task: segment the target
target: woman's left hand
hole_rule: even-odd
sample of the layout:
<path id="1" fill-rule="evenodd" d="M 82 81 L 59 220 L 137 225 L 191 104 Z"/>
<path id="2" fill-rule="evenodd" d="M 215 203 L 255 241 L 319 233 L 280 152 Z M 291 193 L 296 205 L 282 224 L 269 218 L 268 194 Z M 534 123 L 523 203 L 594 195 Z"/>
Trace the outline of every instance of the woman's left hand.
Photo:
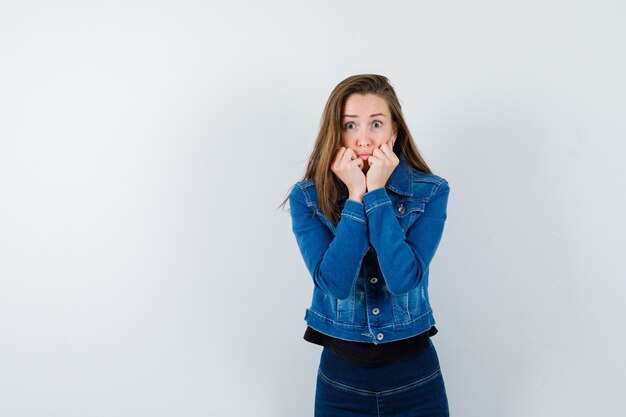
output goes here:
<path id="1" fill-rule="evenodd" d="M 380 188 L 385 186 L 389 178 L 399 163 L 399 159 L 393 151 L 392 149 L 395 138 L 393 136 L 389 141 L 383 144 L 378 148 L 374 149 L 373 154 L 368 158 L 367 162 L 370 166 L 367 172 L 366 178 L 367 188 L 368 192 L 375 189 Z"/>

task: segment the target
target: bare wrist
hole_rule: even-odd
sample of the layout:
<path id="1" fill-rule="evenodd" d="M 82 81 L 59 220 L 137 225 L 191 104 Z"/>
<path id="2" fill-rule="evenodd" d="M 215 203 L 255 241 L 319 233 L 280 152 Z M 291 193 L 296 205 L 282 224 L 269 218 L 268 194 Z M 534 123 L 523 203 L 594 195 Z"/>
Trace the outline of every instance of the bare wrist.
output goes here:
<path id="1" fill-rule="evenodd" d="M 362 195 L 356 194 L 349 194 L 349 199 L 357 202 L 362 203 Z"/>
<path id="2" fill-rule="evenodd" d="M 373 185 L 369 187 L 368 186 L 367 192 L 370 192 L 380 188 L 384 188 L 384 185 Z"/>

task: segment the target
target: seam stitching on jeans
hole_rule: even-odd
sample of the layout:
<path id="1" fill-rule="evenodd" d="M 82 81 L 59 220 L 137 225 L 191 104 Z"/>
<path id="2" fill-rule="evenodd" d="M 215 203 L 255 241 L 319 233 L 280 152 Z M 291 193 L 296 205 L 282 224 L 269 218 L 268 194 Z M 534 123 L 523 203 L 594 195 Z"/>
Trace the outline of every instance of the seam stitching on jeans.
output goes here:
<path id="1" fill-rule="evenodd" d="M 389 390 L 379 391 L 372 391 L 356 388 L 333 380 L 327 376 L 319 368 L 318 371 L 319 375 L 328 383 L 337 387 L 344 390 L 372 396 L 376 396 L 378 407 L 378 397 L 380 396 L 393 394 L 424 384 L 428 382 L 437 376 L 440 372 L 440 367 L 438 367 L 433 373 L 419 380 L 403 386 L 394 388 Z"/>
<path id="2" fill-rule="evenodd" d="M 399 387 L 389 390 L 378 392 L 382 395 L 386 395 L 395 394 L 404 390 L 418 386 L 426 383 L 437 376 L 440 372 L 439 366 L 433 373 L 422 379 L 411 383 L 404 386 Z"/>
<path id="3" fill-rule="evenodd" d="M 360 389 L 343 384 L 333 380 L 328 377 L 320 370 L 318 370 L 318 372 L 322 378 L 330 384 L 342 389 L 349 391 L 357 392 L 358 393 L 373 396 L 377 395 L 376 394 L 376 392 L 367 390 Z"/>

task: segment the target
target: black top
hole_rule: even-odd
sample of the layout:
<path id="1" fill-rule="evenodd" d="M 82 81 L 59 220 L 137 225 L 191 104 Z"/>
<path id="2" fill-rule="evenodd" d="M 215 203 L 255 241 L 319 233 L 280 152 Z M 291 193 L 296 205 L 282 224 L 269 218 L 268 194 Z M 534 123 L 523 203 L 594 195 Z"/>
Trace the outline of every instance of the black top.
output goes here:
<path id="1" fill-rule="evenodd" d="M 304 338 L 306 341 L 333 349 L 338 355 L 350 362 L 366 367 L 375 367 L 390 364 L 408 358 L 421 352 L 429 347 L 429 337 L 438 333 L 437 327 L 433 326 L 428 330 L 415 336 L 405 339 L 392 342 L 382 343 L 376 345 L 372 343 L 347 341 L 329 336 L 319 332 L 312 328 L 307 326 Z"/>

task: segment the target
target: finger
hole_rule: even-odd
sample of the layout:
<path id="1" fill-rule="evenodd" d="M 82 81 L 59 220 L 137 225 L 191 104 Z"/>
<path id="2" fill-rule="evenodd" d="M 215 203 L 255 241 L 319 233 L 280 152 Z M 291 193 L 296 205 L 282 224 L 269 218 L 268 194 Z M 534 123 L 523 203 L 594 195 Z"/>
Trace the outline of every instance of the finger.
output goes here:
<path id="1" fill-rule="evenodd" d="M 339 169 L 342 159 L 345 153 L 346 149 L 345 147 L 340 147 L 337 151 L 331 167 L 331 171 L 336 172 L 337 169 Z"/>
<path id="2" fill-rule="evenodd" d="M 341 162 L 344 166 L 349 165 L 350 162 L 355 160 L 358 159 L 357 155 L 352 150 L 348 148 L 344 154 L 342 159 Z"/>
<path id="3" fill-rule="evenodd" d="M 342 145 L 339 149 L 338 148 L 336 153 L 335 151 L 335 162 L 340 161 L 343 156 L 343 155 L 346 151 L 346 147 L 345 149 Z"/>
<path id="4" fill-rule="evenodd" d="M 382 160 L 379 155 L 381 154 L 381 151 L 377 149 L 375 149 L 373 154 L 368 157 L 368 163 L 371 167 L 374 164 L 378 164 L 382 162 Z M 375 152 L 378 151 L 378 154 Z"/>
<path id="5" fill-rule="evenodd" d="M 380 146 L 382 147 L 380 148 L 375 148 L 373 151 L 373 155 L 371 156 L 374 156 L 382 160 L 387 159 L 386 153 L 385 152 L 382 148 L 387 146 L 388 145 L 384 144 Z"/>
<path id="6" fill-rule="evenodd" d="M 350 160 L 353 160 L 357 158 L 358 157 L 354 151 L 352 149 L 348 148 L 347 147 L 346 154 L 350 156 Z"/>
<path id="7" fill-rule="evenodd" d="M 379 148 L 381 152 L 387 156 L 392 152 L 391 147 L 388 142 L 384 144 L 382 144 L 380 148 Z"/>
<path id="8" fill-rule="evenodd" d="M 357 158 L 349 162 L 349 166 L 352 167 L 357 167 L 360 169 L 363 167 L 364 163 L 363 159 L 359 158 Z"/>
<path id="9" fill-rule="evenodd" d="M 343 156 L 346 151 L 346 148 L 342 146 L 342 147 L 339 148 L 336 154 L 335 160 L 341 160 Z"/>
<path id="10" fill-rule="evenodd" d="M 380 149 L 388 156 L 392 159 L 393 159 L 394 152 L 393 149 L 393 140 L 390 139 L 386 144 L 381 145 L 381 147 Z"/>
<path id="11" fill-rule="evenodd" d="M 346 148 L 342 147 L 340 147 L 337 151 L 335 155 L 335 157 L 333 161 L 333 167 L 336 167 L 342 159 L 345 153 Z"/>

